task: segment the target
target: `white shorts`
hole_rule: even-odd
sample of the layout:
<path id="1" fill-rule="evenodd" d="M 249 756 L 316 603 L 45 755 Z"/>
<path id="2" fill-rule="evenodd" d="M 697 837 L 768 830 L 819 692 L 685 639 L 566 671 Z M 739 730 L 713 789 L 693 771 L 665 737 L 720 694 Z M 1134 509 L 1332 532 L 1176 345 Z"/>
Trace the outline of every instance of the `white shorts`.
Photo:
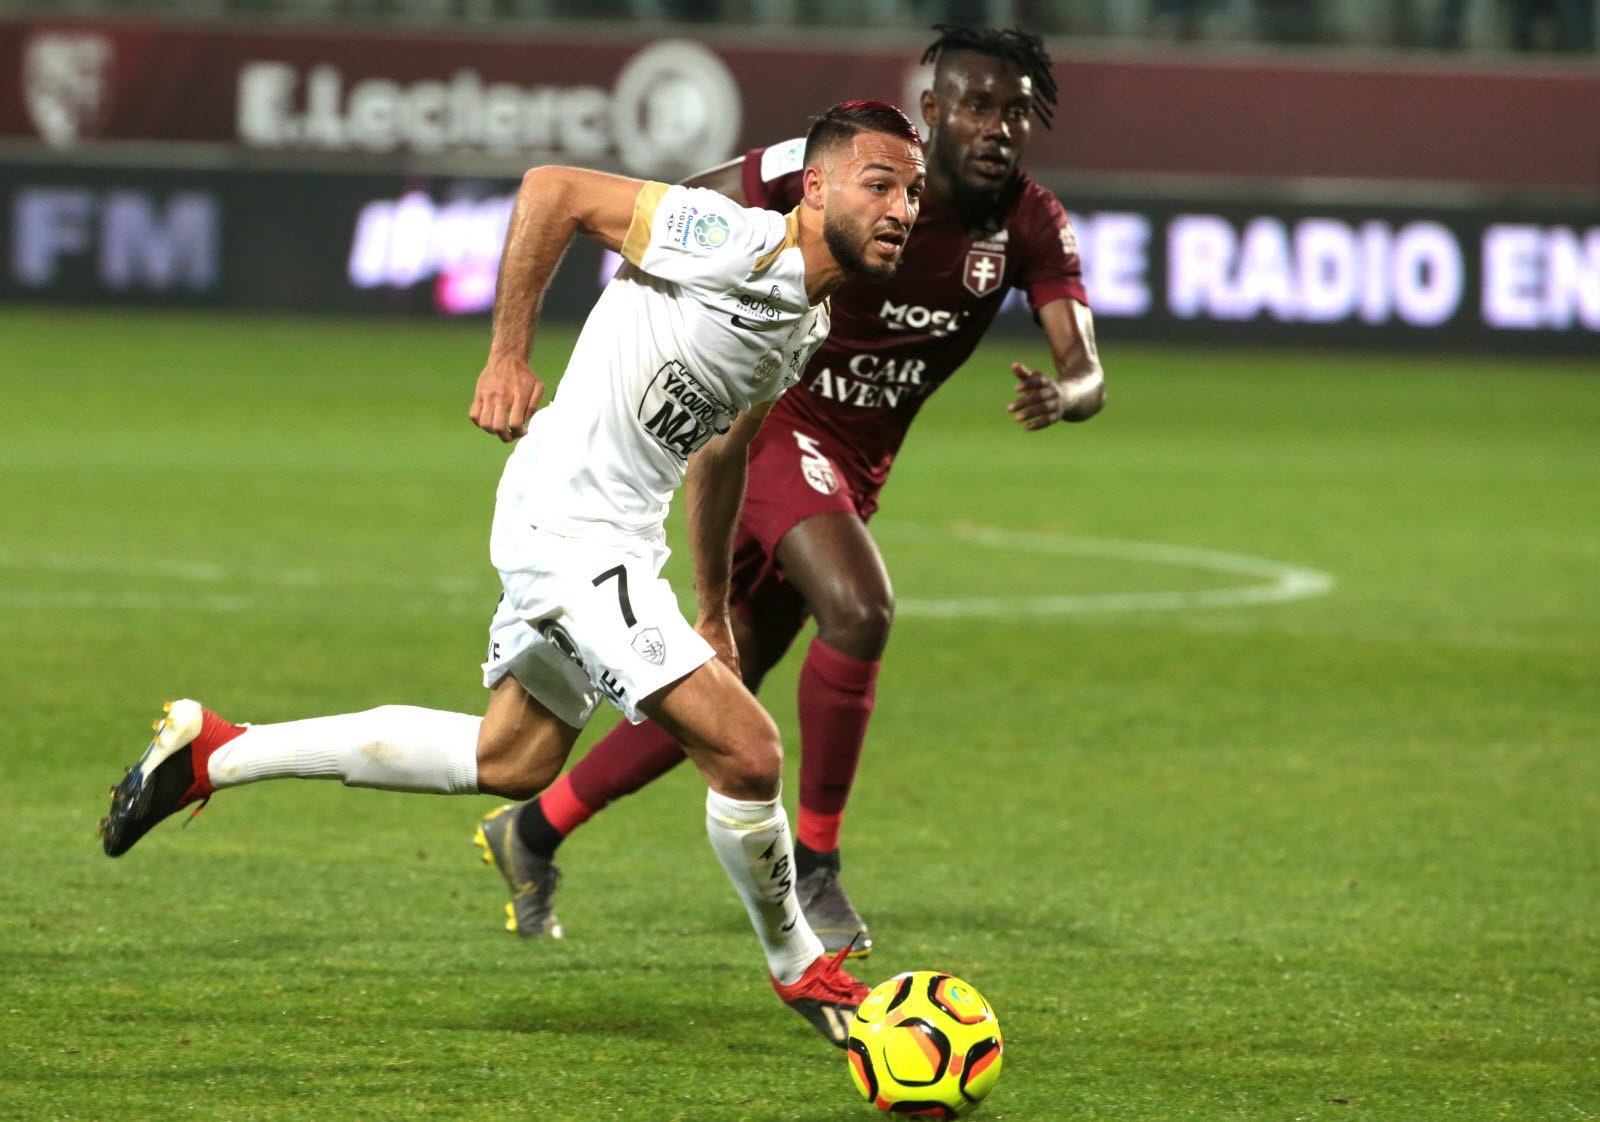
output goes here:
<path id="1" fill-rule="evenodd" d="M 513 504 L 497 503 L 491 538 L 491 559 L 500 573 L 504 591 L 491 623 L 488 659 L 483 665 L 485 686 L 493 687 L 507 674 L 569 726 L 583 728 L 603 696 L 637 724 L 646 718 L 636 707 L 642 699 L 692 672 L 715 655 L 711 647 L 684 618 L 670 584 L 658 575 L 670 552 L 664 545 L 648 541 L 604 542 L 559 536 L 533 529 Z"/>

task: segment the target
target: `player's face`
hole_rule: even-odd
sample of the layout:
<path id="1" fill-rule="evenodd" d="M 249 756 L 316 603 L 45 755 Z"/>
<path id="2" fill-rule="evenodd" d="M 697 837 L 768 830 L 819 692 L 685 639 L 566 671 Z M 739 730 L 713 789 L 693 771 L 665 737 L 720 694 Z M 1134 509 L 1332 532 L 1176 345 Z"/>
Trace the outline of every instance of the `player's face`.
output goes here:
<path id="1" fill-rule="evenodd" d="M 943 60 L 934 89 L 923 93 L 922 106 L 924 121 L 934 131 L 929 144 L 930 158 L 947 184 L 958 193 L 996 198 L 1010 180 L 1031 137 L 1034 94 L 1032 80 L 1011 62 L 986 55 L 961 51 Z"/>
<path id="2" fill-rule="evenodd" d="M 834 156 L 829 177 L 831 181 L 825 201 L 823 230 L 825 241 L 835 259 L 846 272 L 880 283 L 889 279 L 899 265 L 910 230 L 918 214 L 925 178 L 925 165 L 921 147 L 905 139 L 875 132 L 860 132 L 853 137 L 849 152 L 842 149 Z"/>

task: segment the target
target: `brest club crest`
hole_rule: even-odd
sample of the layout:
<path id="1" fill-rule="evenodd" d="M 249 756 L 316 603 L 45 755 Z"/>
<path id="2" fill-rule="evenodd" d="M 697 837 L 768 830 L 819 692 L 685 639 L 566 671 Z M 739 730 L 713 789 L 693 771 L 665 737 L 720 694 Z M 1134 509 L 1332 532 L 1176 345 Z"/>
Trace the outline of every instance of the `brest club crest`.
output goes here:
<path id="1" fill-rule="evenodd" d="M 963 286 L 976 297 L 983 297 L 996 290 L 1001 285 L 1005 264 L 1005 255 L 1002 251 L 982 249 L 971 249 L 967 255 L 963 272 Z"/>
<path id="2" fill-rule="evenodd" d="M 665 658 L 665 642 L 660 630 L 655 627 L 648 627 L 639 632 L 632 641 L 632 647 L 642 658 L 657 666 L 663 665 Z"/>
<path id="3" fill-rule="evenodd" d="M 29 114 L 41 137 L 53 146 L 66 147 L 95 132 L 105 114 L 114 44 L 105 36 L 92 33 L 47 32 L 34 35 L 27 42 L 22 67 L 22 87 Z"/>

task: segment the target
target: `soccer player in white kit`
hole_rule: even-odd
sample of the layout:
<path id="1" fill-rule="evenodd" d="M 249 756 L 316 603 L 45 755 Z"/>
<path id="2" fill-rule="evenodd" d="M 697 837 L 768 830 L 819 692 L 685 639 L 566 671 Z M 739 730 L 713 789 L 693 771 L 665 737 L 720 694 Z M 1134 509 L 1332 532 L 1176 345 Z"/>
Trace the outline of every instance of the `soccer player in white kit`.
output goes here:
<path id="1" fill-rule="evenodd" d="M 532 798 L 558 775 L 583 726 L 604 697 L 636 723 L 648 716 L 673 733 L 707 779 L 706 824 L 713 848 L 748 909 L 780 997 L 840 1048 L 866 989 L 822 950 L 795 897 L 791 837 L 778 793 L 782 757 L 776 726 L 740 681 L 728 613 L 731 541 L 745 482 L 747 446 L 776 398 L 796 380 L 828 330 L 826 296 L 854 275 L 886 280 L 894 271 L 918 209 L 925 166 L 916 130 L 899 110 L 880 102 L 845 102 L 818 118 L 808 134 L 804 200 L 789 216 L 739 207 L 720 194 L 571 168 L 539 167 L 524 176 L 502 255 L 490 353 L 469 414 L 476 425 L 508 441 L 527 435 L 509 457 L 497 494 L 490 551 L 505 590 L 492 622 L 483 679 L 492 692 L 484 718 L 394 704 L 358 713 L 263 725 L 236 725 L 190 700 L 171 702 L 148 749 L 115 790 L 101 833 L 107 855 L 120 856 L 161 819 L 224 788 L 271 778 L 328 778 L 388 790 Z M 537 412 L 544 388 L 527 361 L 542 296 L 575 231 L 622 253 L 625 263 L 589 315 L 550 408 Z M 683 483 L 700 615 L 691 627 L 659 572 L 666 558 L 664 521 L 671 496 Z"/>

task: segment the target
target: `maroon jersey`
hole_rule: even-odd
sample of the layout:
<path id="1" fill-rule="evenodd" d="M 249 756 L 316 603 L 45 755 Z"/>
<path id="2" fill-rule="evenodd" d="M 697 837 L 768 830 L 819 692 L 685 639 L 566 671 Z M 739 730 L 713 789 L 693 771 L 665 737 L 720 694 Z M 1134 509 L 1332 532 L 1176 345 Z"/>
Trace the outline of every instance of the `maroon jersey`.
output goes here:
<path id="1" fill-rule="evenodd" d="M 769 420 L 790 423 L 826 438 L 846 471 L 859 472 L 875 491 L 885 480 L 894 457 L 921 404 L 968 358 L 997 314 L 1011 287 L 1023 289 L 1033 309 L 1066 297 L 1087 305 L 1075 235 L 1065 212 L 1054 195 L 1020 172 L 997 230 L 976 238 L 955 213 L 925 200 L 893 279 L 879 285 L 857 277 L 831 296 L 831 334 L 810 361 L 801 381 L 778 400 Z M 747 205 L 788 212 L 802 199 L 803 140 L 749 151 L 741 168 Z"/>

